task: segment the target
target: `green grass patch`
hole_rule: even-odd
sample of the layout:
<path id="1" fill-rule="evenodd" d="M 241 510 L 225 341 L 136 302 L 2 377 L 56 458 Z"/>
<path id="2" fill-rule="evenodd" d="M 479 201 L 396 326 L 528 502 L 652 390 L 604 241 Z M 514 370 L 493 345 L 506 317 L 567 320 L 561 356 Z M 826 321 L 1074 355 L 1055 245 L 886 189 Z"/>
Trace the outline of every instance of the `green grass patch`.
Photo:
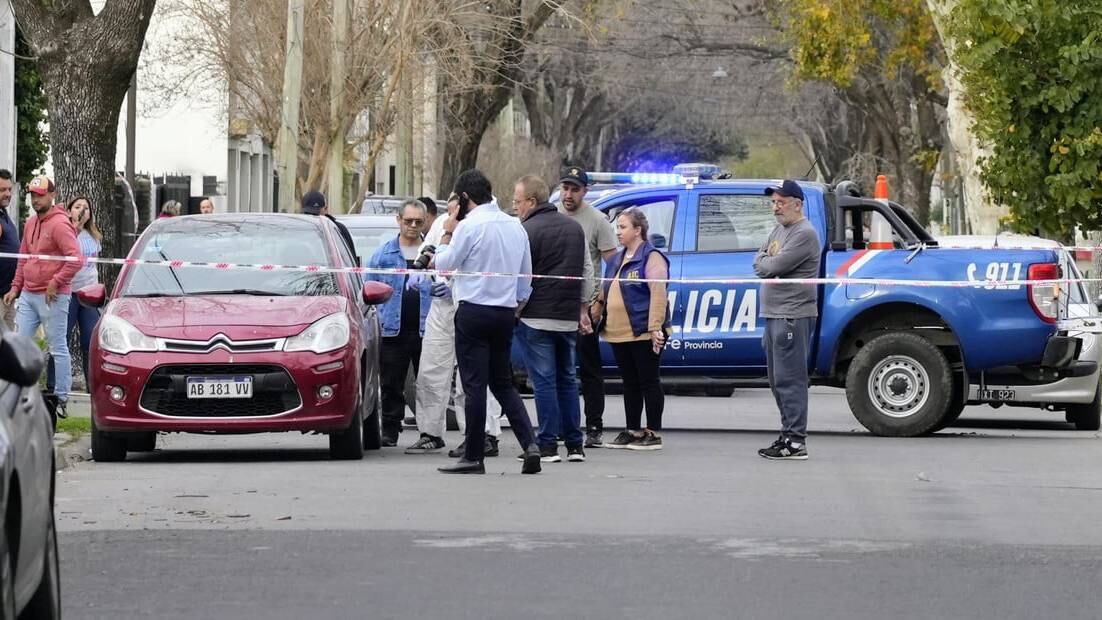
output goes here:
<path id="1" fill-rule="evenodd" d="M 75 438 L 91 432 L 91 417 L 80 417 L 72 416 L 64 419 L 59 419 L 57 425 L 57 431 L 66 433 Z"/>

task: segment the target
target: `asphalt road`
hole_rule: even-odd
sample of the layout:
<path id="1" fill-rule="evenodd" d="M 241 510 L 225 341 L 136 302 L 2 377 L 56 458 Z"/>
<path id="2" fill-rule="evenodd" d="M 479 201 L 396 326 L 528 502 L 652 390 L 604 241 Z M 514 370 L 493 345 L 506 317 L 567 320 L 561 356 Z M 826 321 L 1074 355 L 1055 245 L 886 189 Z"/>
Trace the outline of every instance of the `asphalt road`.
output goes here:
<path id="1" fill-rule="evenodd" d="M 547 464 L 539 476 L 520 476 L 514 440 L 503 443 L 503 457 L 487 460 L 489 475 L 452 477 L 435 473 L 445 455 L 408 456 L 390 448 L 356 463 L 327 461 L 324 436 L 162 436 L 162 450 L 119 464 L 82 463 L 59 475 L 58 502 L 64 606 L 68 618 L 775 618 L 1098 618 L 1102 607 L 1102 473 L 1100 434 L 1072 431 L 1056 413 L 969 409 L 959 426 L 925 439 L 886 439 L 869 436 L 851 419 L 840 392 L 823 389 L 813 395 L 808 462 L 767 462 L 754 452 L 773 439 L 778 419 L 767 391 L 739 390 L 732 399 L 670 397 L 664 450 L 660 454 L 591 449 L 587 463 Z M 623 421 L 617 397 L 610 397 L 609 425 Z M 401 446 L 416 439 L 406 431 Z"/>

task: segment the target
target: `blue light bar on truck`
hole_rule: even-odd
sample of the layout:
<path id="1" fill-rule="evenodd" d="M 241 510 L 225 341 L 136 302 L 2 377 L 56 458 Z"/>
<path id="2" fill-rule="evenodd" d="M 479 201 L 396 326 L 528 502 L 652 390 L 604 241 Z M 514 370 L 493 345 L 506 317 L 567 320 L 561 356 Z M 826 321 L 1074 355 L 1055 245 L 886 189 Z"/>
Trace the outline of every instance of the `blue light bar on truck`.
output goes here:
<path id="1" fill-rule="evenodd" d="M 684 178 L 707 179 L 713 179 L 719 176 L 722 172 L 721 168 L 715 164 L 695 163 L 688 163 L 674 166 L 673 170 L 675 174 Z"/>
<path id="2" fill-rule="evenodd" d="M 589 180 L 594 183 L 644 185 L 671 185 L 689 183 L 704 179 L 711 179 L 720 175 L 722 171 L 720 167 L 713 164 L 680 164 L 675 166 L 672 173 L 663 173 L 641 172 L 632 173 L 624 172 L 588 172 Z"/>

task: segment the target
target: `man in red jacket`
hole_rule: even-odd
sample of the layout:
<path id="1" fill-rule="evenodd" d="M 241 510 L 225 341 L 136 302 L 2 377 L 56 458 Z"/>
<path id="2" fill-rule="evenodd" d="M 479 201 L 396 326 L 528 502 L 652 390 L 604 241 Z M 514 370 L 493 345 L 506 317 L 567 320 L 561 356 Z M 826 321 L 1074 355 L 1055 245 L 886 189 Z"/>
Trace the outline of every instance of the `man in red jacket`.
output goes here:
<path id="1" fill-rule="evenodd" d="M 19 251 L 23 254 L 31 254 L 73 257 L 73 261 L 63 261 L 36 259 L 20 259 L 11 288 L 3 298 L 3 304 L 10 305 L 18 300 L 16 315 L 17 332 L 32 338 L 39 326 L 43 326 L 56 371 L 55 393 L 59 402 L 57 415 L 64 417 L 66 404 L 72 381 L 71 360 L 67 343 L 67 328 L 71 291 L 71 281 L 80 268 L 81 253 L 75 230 L 63 204 L 54 205 L 56 189 L 52 180 L 43 175 L 31 180 L 27 187 L 36 216 L 27 220 Z"/>

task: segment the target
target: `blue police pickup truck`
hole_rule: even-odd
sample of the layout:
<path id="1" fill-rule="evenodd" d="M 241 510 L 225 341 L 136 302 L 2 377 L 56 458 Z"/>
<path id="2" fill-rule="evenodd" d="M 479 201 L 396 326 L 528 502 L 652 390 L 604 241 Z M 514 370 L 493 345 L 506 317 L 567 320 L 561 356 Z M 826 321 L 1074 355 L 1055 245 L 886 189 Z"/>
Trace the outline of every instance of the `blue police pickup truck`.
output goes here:
<path id="1" fill-rule="evenodd" d="M 959 288 L 877 284 L 824 284 L 819 287 L 819 316 L 811 345 L 809 367 L 815 384 L 844 387 L 850 407 L 860 423 L 878 436 L 914 436 L 936 431 L 954 421 L 966 404 L 987 403 L 1033 406 L 1062 411 L 1080 429 L 1098 429 L 1100 405 L 1098 355 L 1083 355 L 1083 339 L 1059 325 L 1067 316 L 1067 302 L 1058 285 L 1030 282 L 1063 278 L 1059 248 L 985 249 L 942 247 L 900 204 L 861 197 L 852 182 L 831 186 L 802 181 L 806 214 L 822 241 L 821 277 L 929 281 L 977 281 L 977 285 Z M 588 202 L 611 218 L 631 206 L 643 210 L 649 219 L 652 242 L 670 257 L 672 282 L 669 291 L 673 331 L 662 359 L 663 375 L 729 380 L 759 378 L 766 374 L 761 340 L 764 322 L 759 316 L 759 284 L 695 283 L 691 280 L 754 278 L 753 259 L 775 224 L 765 188 L 778 181 L 717 179 L 714 166 L 683 167 L 679 176 L 594 174 Z M 1058 403 L 1017 400 L 1015 386 L 1024 394 L 1040 394 L 1039 386 L 1069 380 L 1086 381 L 1089 389 L 1060 394 Z M 892 240 L 885 249 L 870 249 L 867 223 L 875 212 L 890 223 Z M 610 349 L 604 344 L 605 371 L 615 375 L 616 367 Z M 984 281 L 1013 282 L 1005 285 L 984 285 Z"/>

